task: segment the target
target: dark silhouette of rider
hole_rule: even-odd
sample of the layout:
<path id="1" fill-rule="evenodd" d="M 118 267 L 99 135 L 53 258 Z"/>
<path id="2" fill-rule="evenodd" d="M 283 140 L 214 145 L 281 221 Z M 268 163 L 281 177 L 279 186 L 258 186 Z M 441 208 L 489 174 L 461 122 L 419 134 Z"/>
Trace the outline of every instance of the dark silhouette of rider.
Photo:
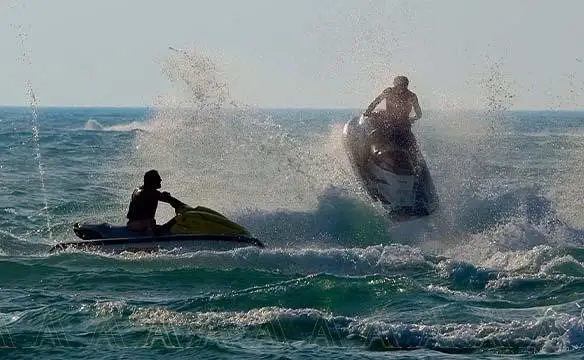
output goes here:
<path id="1" fill-rule="evenodd" d="M 155 216 L 159 201 L 167 203 L 176 208 L 182 203 L 173 197 L 167 192 L 160 192 L 162 179 L 156 170 L 150 170 L 145 173 L 144 177 L 143 184 L 134 190 L 132 194 L 127 215 L 128 220 L 127 227 L 130 231 L 146 233 L 153 236 L 157 231 Z"/>

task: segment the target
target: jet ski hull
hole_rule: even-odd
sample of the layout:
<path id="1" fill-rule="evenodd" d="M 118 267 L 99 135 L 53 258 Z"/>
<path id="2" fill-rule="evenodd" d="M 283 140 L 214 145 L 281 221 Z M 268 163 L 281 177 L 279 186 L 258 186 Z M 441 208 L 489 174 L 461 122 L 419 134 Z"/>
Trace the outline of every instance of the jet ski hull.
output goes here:
<path id="1" fill-rule="evenodd" d="M 100 251 L 117 253 L 124 252 L 154 252 L 162 250 L 179 250 L 182 252 L 187 252 L 208 250 L 215 251 L 227 251 L 239 248 L 248 247 L 264 248 L 263 242 L 251 237 L 239 235 L 240 236 L 209 234 L 183 234 L 180 235 L 142 236 L 119 238 L 109 238 L 78 241 L 59 244 L 50 249 L 50 252 L 60 251 L 71 249 L 90 251 Z"/>
<path id="2" fill-rule="evenodd" d="M 356 175 L 361 181 L 366 191 L 373 200 L 380 201 L 393 218 L 397 219 L 427 216 L 437 209 L 439 201 L 431 175 L 421 152 L 411 132 L 407 148 L 402 145 L 387 139 L 382 140 L 374 125 L 375 119 L 362 116 L 353 118 L 347 122 L 343 130 L 343 142 L 350 162 Z"/>

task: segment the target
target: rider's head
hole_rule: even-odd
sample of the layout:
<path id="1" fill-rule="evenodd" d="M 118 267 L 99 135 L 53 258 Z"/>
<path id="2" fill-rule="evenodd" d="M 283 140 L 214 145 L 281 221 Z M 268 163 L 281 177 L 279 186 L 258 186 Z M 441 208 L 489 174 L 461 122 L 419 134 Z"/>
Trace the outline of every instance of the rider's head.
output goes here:
<path id="1" fill-rule="evenodd" d="M 395 88 L 399 89 L 404 90 L 408 88 L 409 82 L 408 78 L 405 76 L 397 76 L 396 78 L 395 76 L 393 83 Z"/>
<path id="2" fill-rule="evenodd" d="M 144 186 L 150 188 L 158 189 L 161 188 L 161 182 L 162 180 L 160 176 L 156 170 L 150 170 L 145 173 L 144 178 Z"/>

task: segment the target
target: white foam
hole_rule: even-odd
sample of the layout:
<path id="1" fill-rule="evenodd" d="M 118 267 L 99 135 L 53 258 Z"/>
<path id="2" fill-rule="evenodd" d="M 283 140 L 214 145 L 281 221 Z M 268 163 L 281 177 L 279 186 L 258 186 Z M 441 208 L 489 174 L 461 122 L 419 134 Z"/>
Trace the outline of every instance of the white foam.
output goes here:
<path id="1" fill-rule="evenodd" d="M 412 266 L 435 266 L 426 260 L 420 250 L 402 245 L 380 245 L 361 248 L 296 249 L 292 248 L 267 249 L 243 248 L 224 252 L 202 251 L 194 253 L 177 255 L 176 253 L 134 254 L 130 253 L 117 256 L 132 261 L 163 261 L 172 260 L 173 268 L 189 267 L 216 268 L 226 269 L 233 268 L 246 268 L 292 274 L 303 274 L 326 273 L 342 275 L 363 275 L 379 273 L 390 274 L 397 269 Z"/>
<path id="2" fill-rule="evenodd" d="M 120 132 L 143 131 L 148 131 L 151 126 L 147 122 L 139 121 L 133 121 L 129 123 L 125 124 L 121 124 L 109 126 L 105 126 L 93 119 L 89 119 L 83 128 L 78 130 L 92 131 L 105 132 Z"/>
<path id="3" fill-rule="evenodd" d="M 581 317 L 555 311 L 546 311 L 540 316 L 529 318 L 517 318 L 517 316 L 507 316 L 507 320 L 476 323 L 458 323 L 416 324 L 386 319 L 382 314 L 369 317 L 354 317 L 340 316 L 310 308 L 295 309 L 276 307 L 264 307 L 242 311 L 208 311 L 182 312 L 160 308 L 130 307 L 131 314 L 129 320 L 140 326 L 159 327 L 167 330 L 190 329 L 200 336 L 221 337 L 228 341 L 237 341 L 253 332 L 255 328 L 267 325 L 281 334 L 265 333 L 277 341 L 313 341 L 316 331 L 326 327 L 323 336 L 337 339 L 330 339 L 341 345 L 349 341 L 359 340 L 369 346 L 379 349 L 424 348 L 450 351 L 457 349 L 469 352 L 480 350 L 500 351 L 504 349 L 519 352 L 561 353 L 578 349 L 581 339 L 584 334 L 584 323 Z M 516 310 L 500 309 L 500 317 L 505 318 L 505 313 Z M 435 312 L 432 316 L 440 316 Z"/>

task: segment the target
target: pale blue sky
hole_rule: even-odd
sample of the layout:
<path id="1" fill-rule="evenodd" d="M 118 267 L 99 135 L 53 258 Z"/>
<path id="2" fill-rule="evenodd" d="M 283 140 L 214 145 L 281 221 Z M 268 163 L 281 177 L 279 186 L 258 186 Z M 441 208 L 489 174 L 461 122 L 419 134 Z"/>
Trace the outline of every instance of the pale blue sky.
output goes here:
<path id="1" fill-rule="evenodd" d="M 405 1 L 329 0 L 156 0 L 0 0 L 0 104 L 27 104 L 26 83 L 30 81 L 41 105 L 152 105 L 156 96 L 166 91 L 168 82 L 160 70 L 160 62 L 170 55 L 168 46 L 193 47 L 212 58 L 224 69 L 233 98 L 239 102 L 262 107 L 322 107 L 363 108 L 397 73 L 407 75 L 424 108 L 448 108 L 452 106 L 479 108 L 486 106 L 485 93 L 491 67 L 498 65 L 502 75 L 495 86 L 514 95 L 512 108 L 584 108 L 584 49 L 582 45 L 584 0 L 417 0 Z M 30 64 L 22 60 L 21 36 L 23 32 L 28 35 L 23 48 L 29 54 Z"/>

